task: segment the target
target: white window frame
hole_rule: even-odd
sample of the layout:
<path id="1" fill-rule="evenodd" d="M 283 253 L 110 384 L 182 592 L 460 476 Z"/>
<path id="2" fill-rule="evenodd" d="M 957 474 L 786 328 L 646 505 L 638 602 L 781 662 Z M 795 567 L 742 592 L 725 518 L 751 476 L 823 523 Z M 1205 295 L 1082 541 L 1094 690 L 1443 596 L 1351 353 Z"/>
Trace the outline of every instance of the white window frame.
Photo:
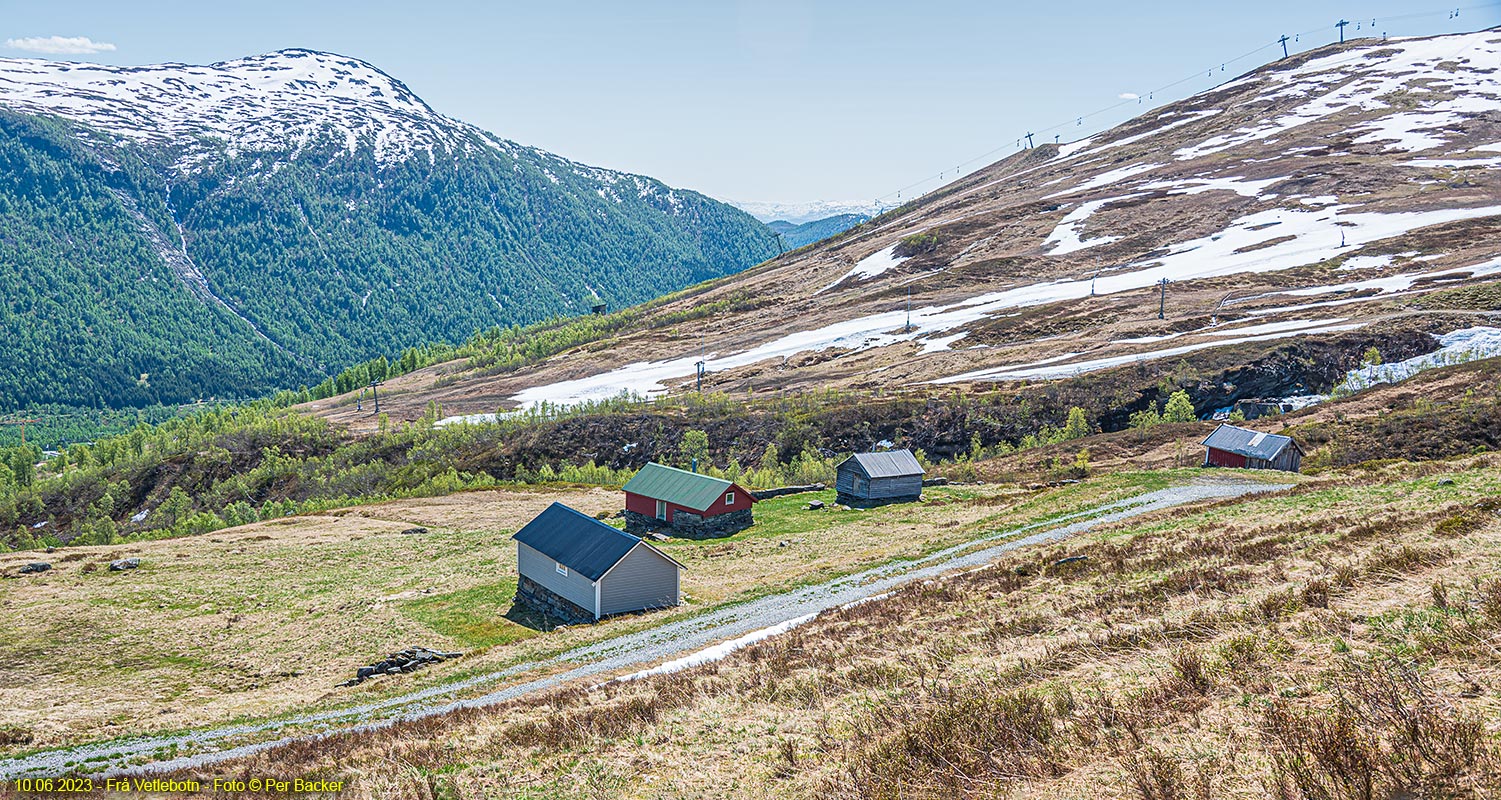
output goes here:
<path id="1" fill-rule="evenodd" d="M 666 521 L 668 508 L 666 501 L 660 500 L 656 500 L 656 518 L 662 521 Z"/>
<path id="2" fill-rule="evenodd" d="M 560 575 L 566 577 L 570 574 L 567 566 L 559 562 L 555 562 L 555 571 Z"/>
<path id="3" fill-rule="evenodd" d="M 733 505 L 735 501 L 735 495 L 733 491 L 727 492 L 724 499 L 724 503 L 726 506 Z"/>

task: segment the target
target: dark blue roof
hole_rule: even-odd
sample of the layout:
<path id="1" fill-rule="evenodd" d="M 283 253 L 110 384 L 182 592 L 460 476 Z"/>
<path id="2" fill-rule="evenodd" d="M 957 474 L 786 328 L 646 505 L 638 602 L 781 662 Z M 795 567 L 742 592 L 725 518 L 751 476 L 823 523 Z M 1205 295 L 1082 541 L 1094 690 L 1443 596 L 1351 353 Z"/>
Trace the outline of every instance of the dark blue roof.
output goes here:
<path id="1" fill-rule="evenodd" d="M 1297 445 L 1290 437 L 1265 433 L 1226 424 L 1222 424 L 1201 443 L 1205 446 L 1249 457 L 1267 460 L 1275 459 L 1288 445 Z"/>
<path id="2" fill-rule="evenodd" d="M 638 544 L 642 542 L 640 538 L 613 527 L 555 501 L 539 515 L 516 532 L 512 538 L 534 549 L 592 581 L 597 581 Z"/>

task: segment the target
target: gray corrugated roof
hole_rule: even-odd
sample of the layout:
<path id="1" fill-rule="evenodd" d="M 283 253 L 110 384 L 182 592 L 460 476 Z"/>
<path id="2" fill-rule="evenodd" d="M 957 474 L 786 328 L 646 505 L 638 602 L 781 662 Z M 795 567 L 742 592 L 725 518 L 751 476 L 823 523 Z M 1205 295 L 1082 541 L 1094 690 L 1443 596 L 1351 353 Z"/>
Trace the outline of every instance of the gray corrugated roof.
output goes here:
<path id="1" fill-rule="evenodd" d="M 874 479 L 925 474 L 924 470 L 909 449 L 884 452 L 860 453 L 852 455 L 849 460 L 857 462 L 868 477 Z"/>
<path id="2" fill-rule="evenodd" d="M 627 554 L 642 540 L 555 501 L 539 515 L 516 532 L 512 538 L 529 546 L 592 581 L 596 581 Z"/>
<path id="3" fill-rule="evenodd" d="M 1259 432 L 1226 424 L 1222 424 L 1201 443 L 1205 446 L 1249 457 L 1270 460 L 1274 458 L 1293 441 L 1290 437 Z"/>
<path id="4" fill-rule="evenodd" d="M 706 510 L 733 486 L 729 481 L 658 464 L 653 462 L 646 465 L 623 487 L 625 491 L 651 498 L 670 502 L 699 511 Z"/>

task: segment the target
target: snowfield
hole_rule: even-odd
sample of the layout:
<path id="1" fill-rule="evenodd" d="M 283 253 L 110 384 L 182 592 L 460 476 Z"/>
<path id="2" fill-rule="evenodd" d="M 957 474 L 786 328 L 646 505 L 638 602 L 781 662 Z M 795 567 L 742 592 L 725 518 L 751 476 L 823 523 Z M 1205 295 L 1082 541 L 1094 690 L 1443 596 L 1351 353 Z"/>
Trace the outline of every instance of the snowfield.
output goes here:
<path id="1" fill-rule="evenodd" d="M 1206 349 L 1243 343 L 1271 340 L 1311 334 L 1341 332 L 1360 328 L 1364 323 L 1347 323 L 1315 326 L 1192 344 L 1159 350 L 1067 363 L 1056 363 L 1058 359 L 976 370 L 930 382 L 940 384 L 986 380 L 993 381 L 1064 378 L 1127 364 L 1151 361 Z"/>
<path id="2" fill-rule="evenodd" d="M 184 148 L 174 167 L 185 173 L 200 169 L 217 153 L 298 153 L 319 140 L 338 142 L 347 154 L 367 146 L 381 163 L 396 163 L 419 155 L 431 159 L 437 153 L 458 153 L 480 148 L 510 149 L 519 147 L 481 130 L 437 114 L 401 82 L 359 59 L 307 50 L 293 49 L 206 65 L 167 64 L 127 67 L 30 59 L 0 59 L 0 106 L 28 113 L 59 115 L 129 140 Z"/>

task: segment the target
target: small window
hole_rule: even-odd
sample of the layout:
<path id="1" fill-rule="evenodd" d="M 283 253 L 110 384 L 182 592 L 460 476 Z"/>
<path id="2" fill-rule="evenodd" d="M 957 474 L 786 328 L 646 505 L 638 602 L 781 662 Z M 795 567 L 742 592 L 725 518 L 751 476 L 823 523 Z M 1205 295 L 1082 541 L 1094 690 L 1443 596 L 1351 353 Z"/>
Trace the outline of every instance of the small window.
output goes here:
<path id="1" fill-rule="evenodd" d="M 555 563 L 555 569 L 558 574 L 566 577 L 569 573 L 567 566 L 560 563 Z"/>
<path id="2" fill-rule="evenodd" d="M 724 501 L 725 505 L 733 505 L 735 501 L 735 497 L 734 492 L 728 492 L 725 496 Z"/>

